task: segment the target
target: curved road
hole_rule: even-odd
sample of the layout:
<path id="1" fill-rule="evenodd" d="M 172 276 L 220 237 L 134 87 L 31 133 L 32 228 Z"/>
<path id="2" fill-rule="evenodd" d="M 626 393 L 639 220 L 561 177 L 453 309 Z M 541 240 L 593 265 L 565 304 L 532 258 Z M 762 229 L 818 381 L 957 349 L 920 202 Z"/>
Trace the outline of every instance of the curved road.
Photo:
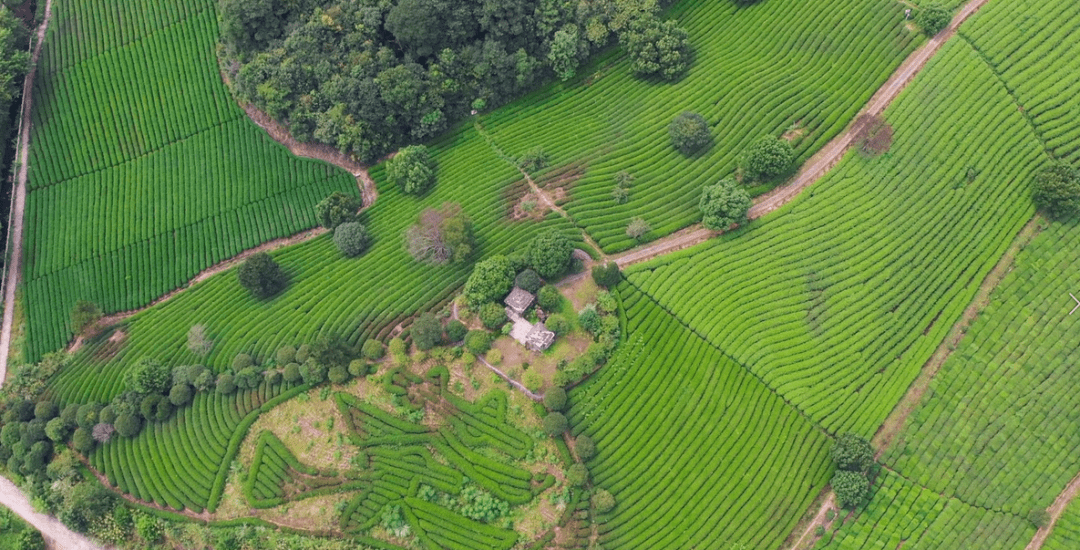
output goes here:
<path id="1" fill-rule="evenodd" d="M 0 477 L 0 504 L 10 509 L 41 532 L 47 541 L 51 542 L 51 548 L 62 550 L 108 550 L 103 546 L 97 545 L 84 536 L 70 530 L 55 518 L 35 511 L 26 496 L 16 485 L 6 478 Z"/>

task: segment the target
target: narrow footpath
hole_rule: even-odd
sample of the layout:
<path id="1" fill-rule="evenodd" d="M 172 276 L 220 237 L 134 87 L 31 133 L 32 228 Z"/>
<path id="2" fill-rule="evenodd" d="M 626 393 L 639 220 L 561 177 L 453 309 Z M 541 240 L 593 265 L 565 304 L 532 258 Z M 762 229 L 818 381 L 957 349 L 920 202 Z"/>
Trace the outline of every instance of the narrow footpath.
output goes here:
<path id="1" fill-rule="evenodd" d="M 86 537 L 72 531 L 55 518 L 35 511 L 26 495 L 12 482 L 6 478 L 0 477 L 0 505 L 11 510 L 42 533 L 50 547 L 59 550 L 107 550 L 107 548 L 96 544 Z"/>
<path id="2" fill-rule="evenodd" d="M 4 307 L 2 327 L 0 331 L 0 387 L 5 381 L 10 348 L 16 290 L 20 277 L 22 256 L 24 215 L 28 174 L 28 154 L 30 141 L 32 96 L 34 80 L 47 29 L 52 16 L 52 0 L 47 0 L 44 17 L 35 34 L 35 42 L 28 72 L 25 78 L 22 93 L 22 105 L 20 117 L 18 149 L 16 157 L 19 164 L 18 174 L 13 191 L 13 207 L 10 213 L 8 249 L 10 253 L 9 263 L 6 267 L 7 275 L 4 285 Z"/>

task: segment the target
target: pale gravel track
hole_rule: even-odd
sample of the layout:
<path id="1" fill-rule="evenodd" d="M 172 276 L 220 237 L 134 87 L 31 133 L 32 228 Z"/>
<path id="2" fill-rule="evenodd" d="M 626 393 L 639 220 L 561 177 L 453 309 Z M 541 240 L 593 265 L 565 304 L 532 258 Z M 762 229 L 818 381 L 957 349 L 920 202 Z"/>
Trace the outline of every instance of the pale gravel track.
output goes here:
<path id="1" fill-rule="evenodd" d="M 83 535 L 73 532 L 55 518 L 35 511 L 26 495 L 12 482 L 6 478 L 0 477 L 0 505 L 10 509 L 42 533 L 52 547 L 61 550 L 108 550 L 107 547 L 98 545 Z"/>

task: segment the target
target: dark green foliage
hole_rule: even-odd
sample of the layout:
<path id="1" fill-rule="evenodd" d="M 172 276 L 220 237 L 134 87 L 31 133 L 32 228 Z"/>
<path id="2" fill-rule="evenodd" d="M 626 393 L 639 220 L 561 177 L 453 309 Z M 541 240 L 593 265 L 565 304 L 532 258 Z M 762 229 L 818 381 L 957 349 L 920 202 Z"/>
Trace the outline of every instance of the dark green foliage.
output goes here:
<path id="1" fill-rule="evenodd" d="M 51 401 L 44 400 L 37 403 L 34 410 L 34 415 L 35 419 L 40 419 L 46 421 L 48 421 L 56 417 L 59 413 L 59 409 L 57 405 Z"/>
<path id="2" fill-rule="evenodd" d="M 361 377 L 368 374 L 369 370 L 368 364 L 358 358 L 349 363 L 347 371 L 351 377 Z"/>
<path id="3" fill-rule="evenodd" d="M 162 401 L 163 397 L 155 394 L 153 395 L 148 395 L 143 398 L 140 405 L 140 413 L 145 420 L 152 421 L 157 417 L 159 405 Z"/>
<path id="4" fill-rule="evenodd" d="M 234 381 L 239 389 L 256 389 L 262 382 L 263 377 L 261 371 L 255 367 L 248 367 L 238 371 L 234 377 Z"/>
<path id="5" fill-rule="evenodd" d="M 296 356 L 296 348 L 290 345 L 286 345 L 279 348 L 275 354 L 276 363 L 283 366 L 294 361 Z"/>
<path id="6" fill-rule="evenodd" d="M 150 543 L 154 543 L 161 539 L 164 533 L 164 530 L 160 520 L 153 516 L 146 514 L 139 514 L 135 520 L 135 529 L 136 533 L 143 542 Z"/>
<path id="7" fill-rule="evenodd" d="M 98 422 L 111 424 L 114 422 L 117 415 L 118 414 L 115 409 L 112 405 L 107 405 L 102 408 L 98 415 Z"/>
<path id="8" fill-rule="evenodd" d="M 1027 515 L 1027 519 L 1032 525 L 1038 529 L 1044 528 L 1050 523 L 1051 517 L 1046 509 L 1036 508 L 1029 511 Z"/>
<path id="9" fill-rule="evenodd" d="M 222 373 L 217 377 L 216 384 L 216 390 L 219 394 L 226 395 L 231 395 L 236 391 L 237 387 L 232 374 L 228 373 Z"/>
<path id="10" fill-rule="evenodd" d="M 689 63 L 690 47 L 686 32 L 674 21 L 660 21 L 652 17 L 638 18 L 631 24 L 629 31 L 622 36 L 622 42 L 631 60 L 631 68 L 638 76 L 656 76 L 665 80 L 674 80 L 685 72 Z"/>
<path id="11" fill-rule="evenodd" d="M 336 334 L 320 336 L 311 348 L 311 359 L 326 367 L 337 366 L 347 367 L 348 363 L 352 359 L 353 351 L 346 341 Z"/>
<path id="12" fill-rule="evenodd" d="M 184 383 L 186 384 L 177 384 L 172 387 L 169 394 L 169 400 L 174 406 L 181 407 L 190 403 L 193 397 L 193 390 L 191 385 Z"/>
<path id="13" fill-rule="evenodd" d="M 465 348 L 471 353 L 478 356 L 487 352 L 490 348 L 490 336 L 486 331 L 473 330 L 468 332 L 464 339 Z"/>
<path id="14" fill-rule="evenodd" d="M 362 349 L 362 354 L 366 359 L 373 360 L 380 360 L 385 354 L 385 347 L 379 340 L 369 339 L 364 342 Z"/>
<path id="15" fill-rule="evenodd" d="M 300 365 L 296 363 L 290 363 L 283 369 L 283 377 L 286 382 L 291 383 L 296 383 L 302 380 L 302 377 L 300 371 Z"/>
<path id="16" fill-rule="evenodd" d="M 527 172 L 534 173 L 546 167 L 549 163 L 549 156 L 544 150 L 542 146 L 536 146 L 531 148 L 517 158 L 517 163 L 518 167 Z"/>
<path id="17" fill-rule="evenodd" d="M 405 242 L 410 255 L 416 260 L 435 264 L 460 263 L 469 260 L 476 249 L 476 241 L 472 221 L 459 204 L 446 202 L 439 209 L 427 208 L 420 213 L 417 223 L 409 227 L 405 233 Z"/>
<path id="18" fill-rule="evenodd" d="M 493 330 L 498 329 L 504 325 L 507 321 L 507 316 L 504 308 L 501 304 L 490 302 L 481 306 L 478 315 L 484 327 Z"/>
<path id="19" fill-rule="evenodd" d="M 80 334 L 87 328 L 96 322 L 102 315 L 100 307 L 93 303 L 85 300 L 78 300 L 75 304 L 71 312 L 70 318 L 72 330 L 75 334 Z"/>
<path id="20" fill-rule="evenodd" d="M 874 452 L 870 443 L 864 438 L 852 433 L 845 433 L 838 437 L 831 451 L 831 455 L 838 468 L 843 470 L 863 472 L 867 471 L 874 461 Z"/>
<path id="21" fill-rule="evenodd" d="M 542 425 L 544 433 L 553 437 L 563 434 L 568 428 L 568 422 L 566 418 L 562 413 L 556 412 L 552 412 L 543 418 Z"/>
<path id="22" fill-rule="evenodd" d="M 61 418 L 69 425 L 74 426 L 77 422 L 78 412 L 80 405 L 76 403 L 71 403 L 64 407 L 64 408 L 60 415 Z"/>
<path id="23" fill-rule="evenodd" d="M 575 439 L 575 451 L 579 459 L 583 461 L 586 461 L 595 456 L 596 447 L 594 441 L 588 435 L 582 434 Z"/>
<path id="24" fill-rule="evenodd" d="M 939 4 L 927 4 L 919 9 L 915 19 L 915 21 L 925 34 L 932 37 L 936 35 L 950 24 L 952 17 L 952 12 Z"/>
<path id="25" fill-rule="evenodd" d="M 278 264 L 265 251 L 251 256 L 238 268 L 238 279 L 241 285 L 252 293 L 256 298 L 265 299 L 272 297 L 284 289 L 287 283 L 287 278 Z"/>
<path id="26" fill-rule="evenodd" d="M 277 370 L 269 370 L 264 373 L 264 379 L 266 384 L 270 386 L 274 386 L 281 383 L 283 378 L 282 372 Z"/>
<path id="27" fill-rule="evenodd" d="M 560 315 L 551 315 L 545 322 L 546 328 L 551 331 L 557 336 L 568 334 L 573 328 L 570 322 Z"/>
<path id="28" fill-rule="evenodd" d="M 591 498 L 591 504 L 594 510 L 599 513 L 605 513 L 613 509 L 616 503 L 613 496 L 607 490 L 599 489 L 594 492 Z"/>
<path id="29" fill-rule="evenodd" d="M 77 426 L 89 429 L 98 422 L 98 414 L 102 407 L 102 405 L 95 403 L 88 403 L 79 407 L 77 417 Z"/>
<path id="30" fill-rule="evenodd" d="M 28 448 L 37 442 L 42 441 L 47 439 L 46 430 L 45 432 L 46 422 L 36 419 L 27 423 L 21 424 L 21 442 Z"/>
<path id="31" fill-rule="evenodd" d="M 25 422 L 34 418 L 35 409 L 35 405 L 32 401 L 25 399 L 16 399 L 8 404 L 8 407 L 4 414 L 4 422 L 13 422 L 20 421 Z"/>
<path id="32" fill-rule="evenodd" d="M 172 381 L 172 372 L 168 367 L 152 358 L 144 357 L 124 373 L 124 382 L 127 390 L 141 394 L 157 394 L 164 393 L 169 387 Z"/>
<path id="33" fill-rule="evenodd" d="M 64 421 L 62 418 L 54 418 L 47 423 L 45 429 L 47 437 L 55 443 L 62 444 L 66 442 L 70 436 L 72 426 Z"/>
<path id="34" fill-rule="evenodd" d="M 562 411 L 565 409 L 567 401 L 567 395 L 564 389 L 556 386 L 548 390 L 543 397 L 543 404 L 551 411 Z"/>
<path id="35" fill-rule="evenodd" d="M 580 60 L 579 44 L 581 44 L 577 26 L 568 26 L 555 33 L 547 59 L 550 63 L 555 73 L 561 80 L 566 81 L 575 76 Z"/>
<path id="36" fill-rule="evenodd" d="M 541 288 L 537 295 L 537 306 L 549 313 L 561 311 L 563 300 L 562 295 L 556 287 L 548 285 Z"/>
<path id="37" fill-rule="evenodd" d="M 789 173 L 793 167 L 795 157 L 793 148 L 787 140 L 772 136 L 763 136 L 750 144 L 739 159 L 739 169 L 742 175 L 744 183 L 770 180 Z"/>
<path id="38" fill-rule="evenodd" d="M 585 465 L 580 463 L 575 463 L 567 470 L 566 479 L 568 483 L 572 486 L 580 487 L 584 485 L 588 479 L 589 472 Z"/>
<path id="39" fill-rule="evenodd" d="M 249 354 L 243 353 L 238 353 L 234 358 L 232 362 L 232 368 L 235 370 L 240 370 L 251 366 L 255 364 L 253 358 Z"/>
<path id="40" fill-rule="evenodd" d="M 347 257 L 355 257 L 361 255 L 368 249 L 371 241 L 371 237 L 365 226 L 357 222 L 346 222 L 337 226 L 334 231 L 333 240 L 339 251 Z"/>
<path id="41" fill-rule="evenodd" d="M 1080 213 L 1080 173 L 1067 163 L 1058 162 L 1040 169 L 1035 175 L 1033 199 L 1037 208 L 1050 218 L 1060 220 L 1071 218 Z"/>
<path id="42" fill-rule="evenodd" d="M 349 369 L 347 367 L 337 366 L 329 368 L 328 377 L 331 383 L 336 384 L 342 384 L 348 381 L 350 377 Z"/>
<path id="43" fill-rule="evenodd" d="M 454 343 L 462 341 L 467 333 L 468 329 L 460 320 L 452 319 L 447 324 L 445 328 L 448 342 Z"/>
<path id="44" fill-rule="evenodd" d="M 836 495 L 839 505 L 844 508 L 851 509 L 860 505 L 865 499 L 869 492 L 869 481 L 863 473 L 845 470 L 837 470 L 834 475 L 831 482 L 832 488 Z"/>
<path id="45" fill-rule="evenodd" d="M 435 160 L 428 149 L 422 145 L 416 145 L 403 148 L 386 164 L 386 173 L 389 181 L 397 185 L 404 193 L 412 195 L 421 195 L 428 191 L 436 183 L 436 167 Z"/>
<path id="46" fill-rule="evenodd" d="M 691 155 L 708 145 L 712 139 L 708 125 L 704 118 L 699 114 L 692 112 L 683 112 L 675 117 L 669 125 L 668 130 L 673 146 L 683 154 Z"/>
<path id="47" fill-rule="evenodd" d="M 308 344 L 301 344 L 297 349 L 294 360 L 295 362 L 300 363 L 306 362 L 309 357 L 310 359 L 311 351 L 311 346 Z"/>
<path id="48" fill-rule="evenodd" d="M 31 528 L 29 529 L 24 529 L 19 535 L 13 550 L 46 550 L 45 542 L 41 533 L 35 529 Z"/>
<path id="49" fill-rule="evenodd" d="M 473 271 L 466 283 L 464 289 L 464 294 L 471 307 L 477 308 L 484 303 L 501 301 L 512 289 L 515 272 L 511 263 L 505 256 L 496 255 L 475 264 Z"/>
<path id="50" fill-rule="evenodd" d="M 322 227 L 333 230 L 342 224 L 356 222 L 358 211 L 362 206 L 362 202 L 359 197 L 348 195 L 339 191 L 335 191 L 315 205 L 316 217 Z"/>
<path id="51" fill-rule="evenodd" d="M 132 414 L 122 414 L 117 417 L 114 427 L 119 435 L 130 438 L 135 436 L 142 430 L 142 421 L 139 416 Z M 78 437 L 78 429 L 75 436 Z M 87 435 L 90 435 L 88 430 Z"/>
<path id="52" fill-rule="evenodd" d="M 220 11 L 221 31 L 225 40 L 234 43 L 237 48 L 248 50 L 264 47 L 272 41 L 282 37 L 290 3 L 283 0 L 221 0 L 219 7 Z"/>
<path id="53" fill-rule="evenodd" d="M 579 313 L 578 320 L 579 325 L 585 330 L 594 336 L 598 335 L 602 327 L 602 322 L 601 317 L 594 307 L 591 304 L 587 306 Z"/>
<path id="54" fill-rule="evenodd" d="M 530 265 L 540 276 L 546 279 L 551 279 L 562 275 L 568 268 L 572 258 L 573 246 L 568 238 L 562 233 L 556 230 L 550 230 L 539 235 L 534 239 L 529 247 Z"/>
<path id="55" fill-rule="evenodd" d="M 719 231 L 728 229 L 732 224 L 738 224 L 744 222 L 752 203 L 748 192 L 739 185 L 734 179 L 727 178 L 714 185 L 707 186 L 703 189 L 699 204 L 702 215 L 702 223 L 706 228 Z"/>
<path id="56" fill-rule="evenodd" d="M 417 349 L 421 351 L 427 351 L 438 345 L 442 342 L 442 326 L 432 313 L 426 312 L 419 316 L 412 326 L 410 330 L 413 342 Z"/>
<path id="57" fill-rule="evenodd" d="M 81 453 L 86 454 L 90 452 L 93 449 L 95 442 L 92 437 L 91 430 L 89 429 L 80 427 L 75 430 L 72 437 L 72 442 L 75 449 Z"/>
<path id="58" fill-rule="evenodd" d="M 598 264 L 594 266 L 591 271 L 592 278 L 598 286 L 609 289 L 617 285 L 621 279 L 621 272 L 618 266 L 615 262 L 609 262 L 602 265 Z"/>
<path id="59" fill-rule="evenodd" d="M 16 422 L 7 422 L 0 430 L 0 445 L 10 450 L 21 438 L 21 424 Z"/>
<path id="60" fill-rule="evenodd" d="M 517 275 L 514 282 L 515 286 L 519 287 L 529 292 L 534 293 L 540 288 L 543 282 L 535 270 L 531 269 L 526 269 Z"/>
<path id="61" fill-rule="evenodd" d="M 206 391 L 214 387 L 215 379 L 213 372 L 207 369 L 203 369 L 198 376 L 197 376 L 192 384 L 197 391 Z"/>
<path id="62" fill-rule="evenodd" d="M 327 380 L 329 366 L 314 360 L 309 360 L 300 366 L 300 374 L 305 384 L 315 385 L 323 383 Z"/>
<path id="63" fill-rule="evenodd" d="M 58 518 L 66 525 L 77 531 L 86 532 L 98 520 L 109 513 L 116 507 L 117 501 L 115 495 L 99 483 L 87 481 L 74 486 L 60 508 L 57 513 Z"/>

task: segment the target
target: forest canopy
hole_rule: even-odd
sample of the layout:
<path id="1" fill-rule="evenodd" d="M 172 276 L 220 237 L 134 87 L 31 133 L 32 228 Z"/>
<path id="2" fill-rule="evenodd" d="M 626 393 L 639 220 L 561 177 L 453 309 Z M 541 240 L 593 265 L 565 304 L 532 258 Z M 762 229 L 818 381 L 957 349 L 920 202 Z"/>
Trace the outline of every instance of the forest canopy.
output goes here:
<path id="1" fill-rule="evenodd" d="M 286 125 L 297 140 L 323 142 L 369 162 L 398 147 L 430 138 L 471 112 L 500 105 L 553 75 L 568 80 L 590 55 L 618 40 L 632 41 L 631 58 L 639 51 L 648 70 L 637 72 L 672 80 L 685 70 L 685 55 L 673 57 L 674 67 L 655 67 L 657 49 L 641 45 L 642 34 L 630 30 L 657 26 L 661 0 L 247 0 L 220 0 L 220 22 L 224 58 L 237 95 Z M 666 41 L 657 48 L 669 51 L 670 33 L 655 38 Z"/>

